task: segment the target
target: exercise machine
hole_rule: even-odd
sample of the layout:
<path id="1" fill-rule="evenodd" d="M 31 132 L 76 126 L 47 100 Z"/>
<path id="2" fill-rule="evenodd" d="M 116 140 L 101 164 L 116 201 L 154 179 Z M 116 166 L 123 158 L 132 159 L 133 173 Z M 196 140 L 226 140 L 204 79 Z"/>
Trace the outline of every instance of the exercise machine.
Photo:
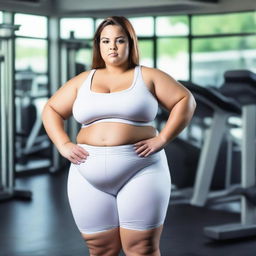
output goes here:
<path id="1" fill-rule="evenodd" d="M 188 198 L 190 205 L 203 206 L 209 201 L 227 197 L 228 194 L 240 185 L 235 184 L 231 187 L 231 164 L 232 158 L 228 156 L 226 163 L 225 169 L 222 171 L 226 173 L 225 182 L 226 185 L 224 189 L 215 191 L 210 191 L 210 188 L 213 178 L 214 171 L 216 166 L 220 149 L 224 138 L 228 141 L 233 139 L 230 134 L 230 129 L 232 128 L 233 124 L 229 122 L 229 118 L 235 116 L 241 116 L 241 109 L 239 104 L 233 99 L 225 96 L 215 88 L 209 87 L 203 87 L 187 81 L 179 81 L 191 91 L 197 102 L 197 107 L 193 118 L 189 127 L 194 126 L 200 127 L 202 140 L 197 143 L 201 149 L 200 153 L 193 187 L 175 191 L 172 196 L 172 198 Z M 227 155 L 232 156 L 232 143 L 228 143 L 227 151 Z"/>
<path id="2" fill-rule="evenodd" d="M 0 46 L 0 92 L 1 90 L 0 97 L 1 112 L 0 119 L 0 146 L 1 160 L 0 191 L 0 200 L 5 200 L 13 198 L 19 198 L 23 199 L 30 200 L 32 196 L 32 192 L 25 190 L 19 190 L 15 188 L 15 168 L 14 163 L 15 147 L 14 130 L 15 126 L 14 117 L 14 93 L 13 70 L 14 63 L 13 62 L 13 50 L 14 36 L 13 38 L 14 31 L 20 27 L 18 25 L 4 24 L 0 24 L 1 37 Z"/>
<path id="3" fill-rule="evenodd" d="M 15 167 L 17 172 L 22 171 L 26 171 L 34 169 L 39 169 L 46 168 L 51 166 L 51 156 L 49 153 L 47 157 L 43 156 L 47 150 L 48 152 L 50 147 L 50 142 L 48 137 L 42 128 L 42 123 L 41 114 L 44 106 L 48 99 L 48 91 L 46 87 L 47 81 L 43 76 L 39 76 L 30 69 L 20 71 L 15 73 L 15 90 L 16 136 L 15 150 L 16 156 L 16 165 Z"/>
<path id="4" fill-rule="evenodd" d="M 247 70 L 232 70 L 226 72 L 224 75 L 225 81 L 223 85 L 220 89 L 224 95 L 235 98 L 242 105 L 242 146 L 241 181 L 241 187 L 232 193 L 235 194 L 240 194 L 241 200 L 241 223 L 234 223 L 217 226 L 205 227 L 204 232 L 207 237 L 218 240 L 222 240 L 246 237 L 256 235 L 256 165 L 255 161 L 256 157 L 256 74 Z"/>

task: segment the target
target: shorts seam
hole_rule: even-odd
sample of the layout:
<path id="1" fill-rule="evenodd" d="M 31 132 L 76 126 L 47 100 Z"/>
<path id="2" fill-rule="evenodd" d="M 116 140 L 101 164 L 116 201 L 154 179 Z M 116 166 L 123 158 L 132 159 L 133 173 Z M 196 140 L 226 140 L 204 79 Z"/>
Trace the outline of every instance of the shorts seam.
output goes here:
<path id="1" fill-rule="evenodd" d="M 97 229 L 96 227 L 95 229 L 90 231 L 90 230 L 79 229 L 80 232 L 84 234 L 91 234 L 101 232 L 107 231 L 115 228 L 119 227 L 119 225 L 115 226 L 108 226 L 100 227 Z"/>
<path id="2" fill-rule="evenodd" d="M 136 230 L 142 231 L 147 230 L 153 229 L 159 227 L 165 223 L 163 222 L 159 222 L 161 223 L 158 223 L 154 225 L 149 225 L 145 227 L 141 228 L 140 226 L 140 228 L 135 226 L 127 225 L 128 226 L 124 225 L 120 225 L 121 228 Z"/>

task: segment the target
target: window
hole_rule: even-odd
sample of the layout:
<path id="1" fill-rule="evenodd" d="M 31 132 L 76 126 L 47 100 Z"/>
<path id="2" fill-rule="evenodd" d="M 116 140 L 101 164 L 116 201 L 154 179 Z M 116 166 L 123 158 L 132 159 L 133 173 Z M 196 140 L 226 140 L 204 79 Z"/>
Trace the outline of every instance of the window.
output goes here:
<path id="1" fill-rule="evenodd" d="M 14 32 L 16 35 L 30 37 L 47 38 L 47 18 L 42 16 L 38 16 L 25 14 L 16 14 L 15 17 L 15 24 L 20 25 L 21 25 L 19 30 Z"/>
<path id="2" fill-rule="evenodd" d="M 210 38 L 194 39 L 193 42 L 192 58 L 193 66 L 192 72 L 193 82 L 194 82 L 200 85 L 207 85 L 219 87 L 223 82 L 223 76 L 225 71 L 233 69 L 247 69 L 256 72 L 256 36 L 236 36 L 232 37 Z"/>
<path id="3" fill-rule="evenodd" d="M 168 38 L 160 38 L 158 39 L 157 40 L 157 68 L 158 68 L 173 76 L 176 80 L 188 80 L 189 78 L 189 74 L 188 57 L 189 59 L 188 50 L 188 40 L 186 39 Z"/>
<path id="4" fill-rule="evenodd" d="M 151 40 L 139 40 L 138 42 L 139 52 L 140 60 L 140 64 L 143 65 L 147 66 L 152 67 L 154 66 L 153 61 L 153 41 Z"/>
<path id="5" fill-rule="evenodd" d="M 159 36 L 179 35 L 188 35 L 189 31 L 188 22 L 188 17 L 186 16 L 174 16 L 172 17 L 157 17 L 156 20 L 156 35 Z"/>
<path id="6" fill-rule="evenodd" d="M 16 49 L 15 68 L 17 71 L 30 69 L 31 70 L 37 73 L 46 73 L 47 71 L 47 41 L 39 39 L 20 38 L 16 38 Z"/>
<path id="7" fill-rule="evenodd" d="M 223 82 L 223 76 L 225 71 L 233 69 L 247 69 L 256 72 L 256 39 L 255 35 L 256 29 L 256 12 L 245 12 L 243 13 L 220 14 L 216 15 L 196 15 L 192 17 L 192 30 L 193 34 L 192 47 L 192 80 L 200 85 L 205 86 L 209 85 L 219 87 Z"/>
<path id="8" fill-rule="evenodd" d="M 93 24 L 93 19 L 91 18 L 62 18 L 60 24 L 60 34 L 61 38 L 66 39 L 70 38 L 71 33 L 73 33 L 75 39 L 76 38 L 92 38 L 93 36 L 94 29 Z"/>
<path id="9" fill-rule="evenodd" d="M 192 17 L 192 31 L 193 35 L 204 35 L 219 34 L 242 33 L 256 33 L 256 16 L 255 12 L 246 12 L 244 13 L 219 14 L 211 15 L 202 15 L 196 16 L 198 15 Z"/>
<path id="10" fill-rule="evenodd" d="M 156 17 L 156 32 L 157 40 L 156 38 L 157 52 L 157 68 L 161 69 L 172 76 L 177 80 L 185 80 L 189 79 L 189 64 L 188 43 L 188 39 L 187 37 L 189 33 L 188 17 L 183 15 L 184 16 L 172 16 Z"/>
<path id="11" fill-rule="evenodd" d="M 78 50 L 76 56 L 76 60 L 77 68 L 81 67 L 77 73 L 79 73 L 85 70 L 87 70 L 91 68 L 92 60 L 92 51 L 93 50 L 89 49 L 82 48 Z"/>
<path id="12" fill-rule="evenodd" d="M 96 19 L 95 25 L 96 23 L 96 29 L 104 19 Z"/>
<path id="13" fill-rule="evenodd" d="M 142 17 L 138 18 L 129 18 L 129 20 L 132 24 L 138 37 L 145 36 L 153 36 L 154 32 L 154 22 L 153 17 Z"/>

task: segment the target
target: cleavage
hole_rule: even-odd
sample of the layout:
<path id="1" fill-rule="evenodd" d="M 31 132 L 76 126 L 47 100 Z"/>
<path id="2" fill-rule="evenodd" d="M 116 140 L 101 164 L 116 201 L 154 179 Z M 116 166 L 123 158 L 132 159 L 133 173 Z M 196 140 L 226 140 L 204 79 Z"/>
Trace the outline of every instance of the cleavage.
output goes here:
<path id="1" fill-rule="evenodd" d="M 93 75 L 91 83 L 91 88 L 89 89 L 93 92 L 102 93 L 111 93 L 125 90 L 131 87 L 132 86 L 133 78 L 133 76 L 131 79 L 131 74 L 123 75 L 121 80 L 117 75 L 117 78 L 114 79 L 117 81 L 116 84 L 113 84 L 113 79 L 111 82 L 111 79 L 102 77 L 101 78 L 104 82 L 103 84 L 102 81 L 98 81 L 98 77 L 102 75 L 100 73 L 99 76 L 97 76 Z M 113 85 L 110 87 L 109 88 L 108 84 L 109 84 Z M 125 87 L 124 85 L 125 83 Z"/>

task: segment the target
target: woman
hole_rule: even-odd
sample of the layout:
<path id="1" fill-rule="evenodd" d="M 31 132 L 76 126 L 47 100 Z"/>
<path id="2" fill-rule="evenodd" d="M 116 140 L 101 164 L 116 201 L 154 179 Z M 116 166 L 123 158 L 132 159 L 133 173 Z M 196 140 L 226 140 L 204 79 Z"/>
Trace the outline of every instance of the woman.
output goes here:
<path id="1" fill-rule="evenodd" d="M 91 255 L 113 256 L 118 254 L 122 248 L 126 255 L 148 255 L 155 256 L 160 255 L 159 244 L 164 221 L 169 201 L 171 187 L 169 170 L 164 149 L 167 144 L 181 132 L 191 119 L 195 108 L 195 100 L 189 91 L 164 72 L 157 69 L 139 66 L 137 40 L 133 27 L 125 17 L 114 16 L 106 19 L 100 24 L 95 34 L 94 41 L 92 70 L 83 72 L 67 82 L 50 98 L 45 107 L 42 115 L 45 129 L 62 156 L 71 161 L 68 179 L 68 194 L 70 206 L 77 226 L 86 242 Z M 82 127 L 77 136 L 77 143 L 72 143 L 64 130 L 63 121 L 70 117 L 72 113 L 77 121 L 81 123 Z M 171 112 L 166 124 L 160 133 L 151 125 L 157 113 L 158 102 Z"/>

